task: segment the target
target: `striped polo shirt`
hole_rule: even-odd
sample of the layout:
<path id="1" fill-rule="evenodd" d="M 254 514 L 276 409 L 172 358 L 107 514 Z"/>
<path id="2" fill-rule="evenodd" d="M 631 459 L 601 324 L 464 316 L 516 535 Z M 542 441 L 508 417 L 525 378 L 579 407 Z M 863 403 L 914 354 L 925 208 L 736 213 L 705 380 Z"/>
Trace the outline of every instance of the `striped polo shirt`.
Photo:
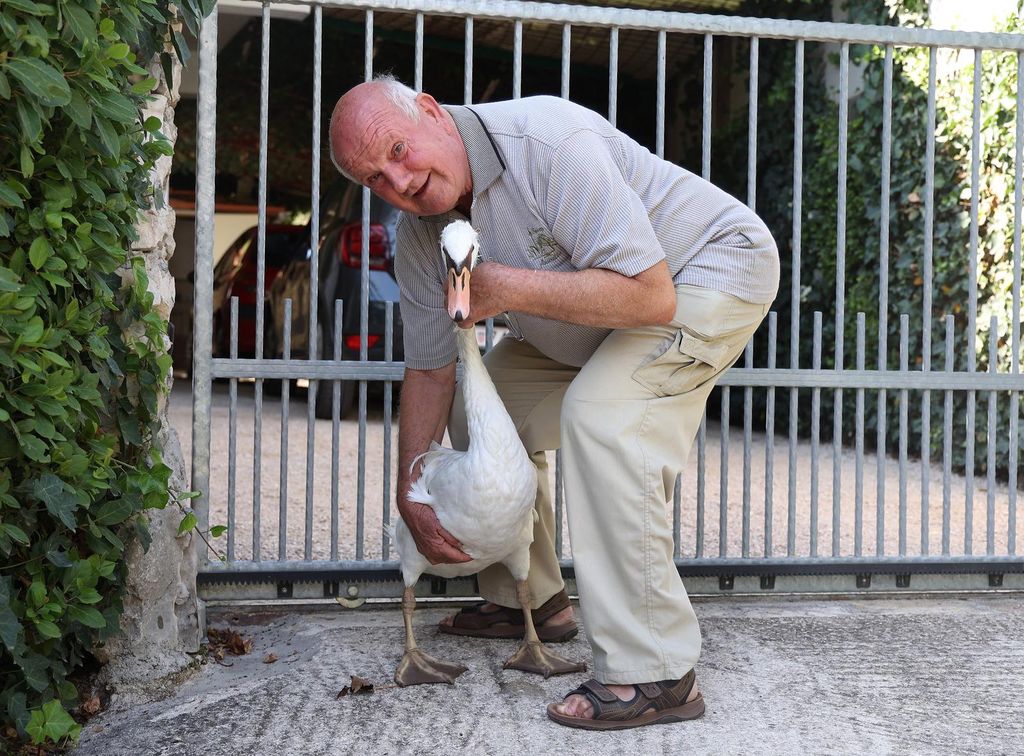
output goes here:
<path id="1" fill-rule="evenodd" d="M 746 205 L 696 175 L 658 157 L 592 111 L 558 97 L 540 96 L 471 106 L 447 106 L 466 147 L 473 180 L 471 222 L 480 234 L 480 258 L 519 268 L 559 271 L 604 268 L 631 277 L 665 259 L 675 283 L 714 289 L 757 304 L 774 300 L 780 275 L 777 247 L 763 222 Z M 417 370 L 437 369 L 455 360 L 457 352 L 453 323 L 447 313 L 444 283 L 446 275 L 438 238 L 446 223 L 465 216 L 456 211 L 422 218 L 403 212 L 397 231 L 396 275 L 400 286 L 406 366 Z M 582 367 L 611 330 L 567 323 L 512 311 L 506 315 L 514 337 L 526 340 L 549 358 L 570 366 Z"/>

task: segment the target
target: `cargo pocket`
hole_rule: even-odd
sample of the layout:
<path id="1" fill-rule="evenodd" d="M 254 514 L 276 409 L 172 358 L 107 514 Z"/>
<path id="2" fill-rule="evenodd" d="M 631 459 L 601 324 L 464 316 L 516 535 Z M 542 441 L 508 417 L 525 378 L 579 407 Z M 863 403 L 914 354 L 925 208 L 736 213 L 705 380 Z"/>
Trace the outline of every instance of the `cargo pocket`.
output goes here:
<path id="1" fill-rule="evenodd" d="M 673 396 L 695 389 L 714 377 L 726 366 L 729 350 L 728 344 L 710 342 L 680 329 L 667 345 L 661 346 L 633 373 L 632 378 L 659 397 Z"/>

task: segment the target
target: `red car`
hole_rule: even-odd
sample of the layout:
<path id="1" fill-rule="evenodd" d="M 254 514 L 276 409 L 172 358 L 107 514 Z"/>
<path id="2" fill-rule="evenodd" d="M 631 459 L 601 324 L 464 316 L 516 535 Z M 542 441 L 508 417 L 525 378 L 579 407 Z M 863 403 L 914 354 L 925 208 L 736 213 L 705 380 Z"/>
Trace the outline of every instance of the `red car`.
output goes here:
<path id="1" fill-rule="evenodd" d="M 258 304 L 256 300 L 258 227 L 249 228 L 236 239 L 215 266 L 213 282 L 213 356 L 230 357 L 231 297 L 238 296 L 238 357 L 255 357 L 257 305 L 262 306 L 274 282 L 284 268 L 293 260 L 305 260 L 308 254 L 308 228 L 303 225 L 268 225 L 266 227 L 266 242 L 264 291 Z M 265 323 L 265 330 L 271 323 Z"/>

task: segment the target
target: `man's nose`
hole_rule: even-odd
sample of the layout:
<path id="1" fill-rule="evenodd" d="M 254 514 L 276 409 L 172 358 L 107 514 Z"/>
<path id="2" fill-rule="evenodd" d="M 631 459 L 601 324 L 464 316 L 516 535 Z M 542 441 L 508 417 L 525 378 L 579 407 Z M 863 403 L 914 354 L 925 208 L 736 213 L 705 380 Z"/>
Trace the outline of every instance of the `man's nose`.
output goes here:
<path id="1" fill-rule="evenodd" d="M 400 165 L 392 165 L 385 168 L 385 176 L 398 195 L 405 195 L 412 181 L 412 173 Z"/>

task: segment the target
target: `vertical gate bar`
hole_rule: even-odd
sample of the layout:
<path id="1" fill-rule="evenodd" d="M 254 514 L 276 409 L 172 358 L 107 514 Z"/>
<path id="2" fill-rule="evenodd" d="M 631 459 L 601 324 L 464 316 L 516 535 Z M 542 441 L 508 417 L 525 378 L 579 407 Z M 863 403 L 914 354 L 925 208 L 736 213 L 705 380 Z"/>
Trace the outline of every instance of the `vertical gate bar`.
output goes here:
<path id="1" fill-rule="evenodd" d="M 748 152 L 747 189 L 747 204 L 752 210 L 756 209 L 756 176 L 757 132 L 758 86 L 759 62 L 759 37 L 750 37 L 749 62 L 748 121 L 748 141 L 747 148 Z"/>
<path id="2" fill-rule="evenodd" d="M 381 554 L 384 561 L 388 560 L 390 555 L 390 540 L 389 535 L 390 515 L 391 467 L 393 382 L 389 380 L 384 383 L 384 428 L 382 473 L 383 477 L 382 538 Z M 393 360 L 393 330 L 394 326 L 393 301 L 387 301 L 385 305 L 386 322 L 385 327 L 385 361 L 390 364 Z"/>
<path id="3" fill-rule="evenodd" d="M 555 479 L 555 508 L 556 530 L 556 555 L 561 559 L 563 554 L 563 508 L 564 504 L 563 500 L 562 457 L 561 449 L 557 449 L 555 455 L 556 464 Z"/>
<path id="4" fill-rule="evenodd" d="M 356 529 L 355 557 L 358 561 L 364 558 L 364 525 L 366 478 L 366 432 L 367 382 L 360 379 L 358 398 L 358 435 Z M 369 254 L 360 254 L 361 293 L 360 310 L 360 360 L 365 362 L 368 358 Z M 373 46 L 374 12 L 368 9 L 366 16 L 364 43 L 364 77 L 367 81 L 372 78 L 373 68 Z M 366 249 L 369 249 L 370 231 L 370 193 L 368 188 L 363 187 L 362 198 L 361 238 Z M 471 27 L 467 24 L 470 35 L 466 40 L 467 47 L 471 49 Z"/>
<path id="5" fill-rule="evenodd" d="M 977 318 L 977 258 L 979 239 L 979 195 L 980 191 L 981 115 L 982 50 L 974 49 L 971 169 L 970 252 L 968 262 L 968 311 L 967 342 L 968 372 L 976 372 Z M 968 390 L 967 402 L 965 468 L 965 554 L 973 554 L 973 502 L 976 406 L 976 391 Z"/>
<path id="6" fill-rule="evenodd" d="M 775 423 L 775 387 L 770 385 L 767 389 L 766 406 L 765 469 L 764 556 L 771 557 L 773 552 L 773 509 L 774 487 L 774 445 Z M 769 371 L 775 371 L 777 364 L 777 322 L 778 316 L 776 311 L 769 311 L 768 316 L 768 362 L 767 367 Z"/>
<path id="7" fill-rule="evenodd" d="M 877 370 L 887 371 L 888 334 L 888 304 L 890 201 L 892 135 L 893 45 L 887 45 L 885 50 L 883 96 L 883 124 L 881 170 L 880 205 L 878 342 Z M 885 552 L 885 491 L 887 446 L 886 439 L 887 409 L 887 390 L 881 389 L 877 393 L 876 427 L 876 556 L 882 556 Z"/>
<path id="8" fill-rule="evenodd" d="M 517 19 L 514 24 L 513 65 L 513 99 L 519 99 L 521 96 L 522 74 L 522 56 L 523 34 L 523 25 L 521 19 Z"/>
<path id="9" fill-rule="evenodd" d="M 613 27 L 610 32 L 609 51 L 609 78 L 608 101 L 608 119 L 612 126 L 616 126 L 617 109 L 618 71 L 619 45 L 619 27 Z"/>
<path id="10" fill-rule="evenodd" d="M 468 105 L 472 103 L 473 67 L 473 16 L 467 16 L 465 20 L 464 43 L 464 90 L 463 94 L 464 104 Z"/>
<path id="11" fill-rule="evenodd" d="M 278 551 L 278 559 L 286 560 L 287 540 L 288 473 L 288 448 L 290 379 L 284 377 L 281 381 L 280 410 L 279 498 Z M 291 357 L 292 299 L 287 297 L 284 301 L 283 341 L 283 358 L 288 361 Z"/>
<path id="12" fill-rule="evenodd" d="M 988 408 L 986 440 L 987 446 L 987 502 L 986 525 L 986 553 L 990 556 L 994 554 L 995 520 L 995 504 L 996 482 L 995 474 L 996 460 L 996 431 L 998 419 L 997 410 L 997 398 L 995 390 L 990 390 L 988 397 Z M 988 356 L 989 360 L 989 373 L 993 375 L 997 374 L 998 356 L 998 323 L 996 315 L 992 315 L 990 319 Z"/>
<path id="13" fill-rule="evenodd" d="M 227 558 L 229 562 L 234 562 L 236 515 L 237 427 L 237 391 L 238 379 L 233 377 L 229 383 L 229 438 L 228 457 L 229 461 L 228 476 L 228 529 Z M 238 356 L 238 296 L 232 296 L 230 308 L 230 359 L 235 360 Z"/>
<path id="14" fill-rule="evenodd" d="M 704 37 L 702 115 L 702 164 L 701 175 L 706 180 L 710 180 L 711 170 L 711 143 L 713 83 L 712 79 L 713 67 L 713 34 L 707 33 Z"/>
<path id="15" fill-rule="evenodd" d="M 415 21 L 414 88 L 416 92 L 421 92 L 423 87 L 424 25 L 424 14 L 421 12 L 416 14 Z"/>
<path id="16" fill-rule="evenodd" d="M 335 561 L 339 559 L 339 526 L 340 494 L 339 475 L 340 441 L 340 419 L 341 381 L 336 379 L 332 381 L 332 444 L 331 467 L 331 559 Z M 341 344 L 343 305 L 342 300 L 336 299 L 334 303 L 334 325 L 332 337 L 333 359 L 336 362 L 341 360 Z"/>
<path id="17" fill-rule="evenodd" d="M 728 526 L 728 484 L 729 462 L 729 424 L 730 390 L 729 386 L 723 386 L 721 390 L 720 441 L 720 491 L 719 514 L 719 557 L 726 557 L 728 552 L 727 542 Z"/>
<path id="18" fill-rule="evenodd" d="M 864 462 L 864 426 L 865 392 L 863 388 L 857 388 L 855 396 L 855 502 L 854 555 L 858 557 L 862 556 L 863 542 Z M 858 312 L 856 320 L 856 370 L 865 371 L 866 316 L 864 312 Z"/>
<path id="19" fill-rule="evenodd" d="M 1014 212 L 1013 257 L 1012 315 L 1011 324 L 1011 373 L 1019 376 L 1021 356 L 1020 344 L 1022 265 L 1022 232 L 1024 196 L 1024 52 L 1017 52 L 1017 86 L 1016 109 Z M 1019 407 L 1020 393 L 1016 390 L 1011 392 L 1010 411 L 1008 474 L 1009 495 L 1008 508 L 1008 555 L 1016 554 L 1016 518 L 1019 442 Z"/>
<path id="20" fill-rule="evenodd" d="M 312 360 L 320 359 L 319 326 L 318 322 L 319 282 L 320 175 L 322 87 L 322 5 L 315 5 L 314 16 L 312 151 L 310 241 L 310 282 L 309 315 L 307 334 L 307 357 Z M 307 561 L 312 559 L 315 454 L 316 400 L 321 387 L 319 381 L 311 380 L 307 389 L 307 412 L 305 530 L 304 557 Z"/>
<path id="21" fill-rule="evenodd" d="M 656 88 L 656 153 L 659 158 L 664 158 L 665 128 L 665 96 L 667 51 L 666 53 L 667 33 L 662 29 L 658 34 L 657 61 Z"/>
<path id="22" fill-rule="evenodd" d="M 899 556 L 905 556 L 906 552 L 907 520 L 907 466 L 908 444 L 908 390 L 904 388 L 899 390 L 899 455 L 898 459 L 899 481 L 898 487 L 899 495 L 898 544 Z M 902 313 L 900 319 L 899 371 L 906 373 L 909 369 L 909 314 Z"/>
<path id="23" fill-rule="evenodd" d="M 752 442 L 752 387 L 748 386 L 744 388 L 743 446 L 743 478 L 742 501 L 742 557 L 749 557 L 750 545 L 751 510 L 751 464 Z M 748 341 L 745 351 L 745 367 L 749 369 L 753 367 L 753 341 Z"/>
<path id="24" fill-rule="evenodd" d="M 922 278 L 923 282 L 922 362 L 921 369 L 925 374 L 931 371 L 932 341 L 933 253 L 934 219 L 935 131 L 936 127 L 936 82 L 937 72 L 936 49 L 933 45 L 929 50 L 929 70 L 926 132 L 924 237 Z M 921 555 L 929 554 L 930 473 L 931 465 L 931 391 L 926 389 L 922 391 L 921 404 Z"/>
<path id="25" fill-rule="evenodd" d="M 258 180 L 258 231 L 256 296 L 261 300 L 265 289 L 265 263 L 268 139 L 270 26 L 269 4 L 263 4 L 262 10 L 261 76 Z M 260 560 L 258 553 L 260 548 L 262 469 L 261 461 L 262 441 L 263 379 L 258 377 L 255 382 L 254 443 L 253 470 L 253 560 Z M 263 358 L 264 307 L 256 306 L 255 356 L 257 360 Z"/>
<path id="26" fill-rule="evenodd" d="M 804 77 L 805 41 L 798 38 L 795 49 L 794 115 L 794 146 L 793 161 L 792 240 L 790 324 L 790 369 L 799 369 L 801 271 L 802 172 Z M 796 504 L 797 442 L 799 389 L 791 386 L 789 394 L 789 443 L 787 537 L 787 556 L 795 556 L 796 520 Z"/>
<path id="27" fill-rule="evenodd" d="M 705 520 L 706 472 L 706 410 L 704 411 L 698 431 L 697 440 L 698 453 L 697 476 L 696 532 L 695 539 L 695 557 L 703 557 L 704 550 Z"/>
<path id="28" fill-rule="evenodd" d="M 840 68 L 838 169 L 836 295 L 835 336 L 835 369 L 841 373 L 844 367 L 846 220 L 847 165 L 849 98 L 849 42 L 844 42 L 841 47 Z M 840 548 L 841 480 L 843 444 L 842 436 L 843 418 L 843 389 L 833 391 L 832 492 L 832 556 L 838 556 Z"/>
<path id="29" fill-rule="evenodd" d="M 215 202 L 216 93 L 217 83 L 217 36 L 218 16 L 216 6 L 202 23 L 199 38 L 199 94 L 198 98 L 196 182 L 193 327 L 191 487 L 200 494 L 193 504 L 200 529 L 205 533 L 209 528 L 209 498 L 212 394 L 212 297 Z M 209 550 L 204 543 L 198 553 L 199 567 L 205 566 L 209 560 Z"/>
<path id="30" fill-rule="evenodd" d="M 561 97 L 565 99 L 569 99 L 570 83 L 570 66 L 571 44 L 571 24 L 564 24 L 562 30 L 561 63 Z"/>
<path id="31" fill-rule="evenodd" d="M 673 491 L 673 556 L 678 559 L 681 555 L 681 489 L 682 477 L 680 473 L 676 475 Z"/>
<path id="32" fill-rule="evenodd" d="M 951 504 L 952 450 L 953 429 L 952 425 L 953 405 L 953 391 L 948 389 L 944 391 L 943 432 L 943 504 L 942 527 L 942 553 L 947 556 L 950 552 Z M 946 315 L 945 324 L 945 363 L 944 368 L 946 373 L 952 373 L 954 369 L 954 315 Z"/>
<path id="33" fill-rule="evenodd" d="M 815 386 L 812 390 L 811 415 L 811 469 L 810 492 L 810 522 L 809 527 L 810 549 L 809 555 L 813 557 L 817 555 L 818 521 L 819 450 L 820 432 L 820 399 L 821 389 Z M 812 354 L 812 369 L 816 372 L 821 371 L 822 335 L 822 315 L 821 311 L 815 311 L 813 317 Z"/>

